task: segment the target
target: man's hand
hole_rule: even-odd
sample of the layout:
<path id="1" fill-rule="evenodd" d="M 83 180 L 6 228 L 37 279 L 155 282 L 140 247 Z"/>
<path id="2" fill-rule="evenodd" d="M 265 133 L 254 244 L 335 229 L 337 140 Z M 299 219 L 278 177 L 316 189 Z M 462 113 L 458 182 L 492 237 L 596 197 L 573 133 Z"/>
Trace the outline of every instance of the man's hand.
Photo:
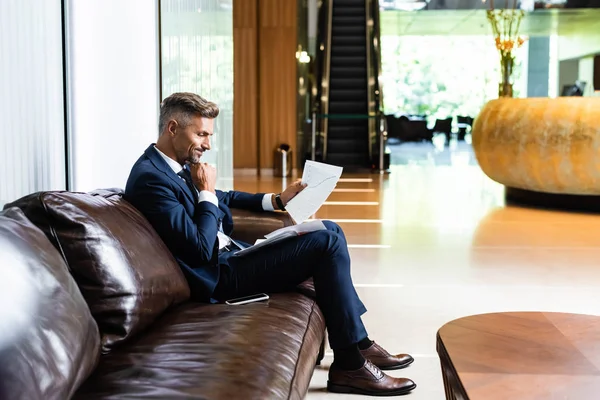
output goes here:
<path id="1" fill-rule="evenodd" d="M 194 164 L 189 165 L 192 178 L 193 181 L 199 191 L 207 190 L 212 193 L 215 193 L 216 179 L 216 168 L 206 163 L 198 163 Z"/>
<path id="2" fill-rule="evenodd" d="M 302 183 L 301 179 L 297 180 L 289 186 L 281 193 L 280 197 L 284 205 L 284 206 L 288 204 L 288 202 L 304 189 L 307 185 Z"/>

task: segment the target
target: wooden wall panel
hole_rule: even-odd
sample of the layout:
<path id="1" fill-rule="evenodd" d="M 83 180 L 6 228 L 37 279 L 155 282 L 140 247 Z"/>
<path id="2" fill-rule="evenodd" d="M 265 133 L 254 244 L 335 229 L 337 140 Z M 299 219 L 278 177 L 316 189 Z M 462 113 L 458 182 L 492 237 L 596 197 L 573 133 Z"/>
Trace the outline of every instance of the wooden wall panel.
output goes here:
<path id="1" fill-rule="evenodd" d="M 293 28 L 297 28 L 297 0 L 259 0 L 259 19 L 261 27 L 267 27 L 278 28 L 282 27 Z"/>
<path id="2" fill-rule="evenodd" d="M 260 99 L 259 103 L 260 123 L 260 168 L 273 168 L 273 151 L 280 143 L 289 143 L 294 151 L 294 157 L 297 157 L 296 134 L 296 116 L 297 112 L 296 101 L 297 76 L 295 55 L 297 43 L 297 2 L 293 0 L 259 0 L 259 83 Z"/>
<path id="3" fill-rule="evenodd" d="M 273 168 L 273 151 L 281 143 L 290 143 L 297 157 L 296 142 L 296 94 L 297 78 L 295 53 L 297 44 L 297 0 L 234 0 L 234 168 Z"/>
<path id="4" fill-rule="evenodd" d="M 233 24 L 234 28 L 252 28 L 256 29 L 257 27 L 258 0 L 234 0 L 233 15 Z"/>
<path id="5" fill-rule="evenodd" d="M 296 40 L 296 30 L 291 28 L 261 28 L 259 38 L 261 44 L 259 52 L 260 64 L 260 100 L 259 104 L 260 122 L 260 168 L 273 168 L 273 150 L 282 143 L 290 144 L 296 157 L 296 66 L 295 50 Z"/>
<path id="6" fill-rule="evenodd" d="M 235 0 L 233 10 L 234 54 L 234 111 L 233 132 L 234 168 L 258 168 L 258 74 L 257 41 L 258 32 L 257 17 L 258 0 Z"/>

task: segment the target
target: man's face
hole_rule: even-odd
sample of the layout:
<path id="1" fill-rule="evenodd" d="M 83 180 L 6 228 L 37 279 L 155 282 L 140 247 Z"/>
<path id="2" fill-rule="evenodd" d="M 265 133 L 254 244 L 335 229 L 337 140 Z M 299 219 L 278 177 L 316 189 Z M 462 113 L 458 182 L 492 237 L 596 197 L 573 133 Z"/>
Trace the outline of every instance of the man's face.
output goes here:
<path id="1" fill-rule="evenodd" d="M 188 126 L 184 127 L 180 125 L 174 126 L 173 145 L 178 160 L 182 165 L 188 162 L 194 164 L 199 163 L 203 152 L 210 149 L 210 138 L 213 134 L 214 120 L 202 117 L 193 117 Z"/>

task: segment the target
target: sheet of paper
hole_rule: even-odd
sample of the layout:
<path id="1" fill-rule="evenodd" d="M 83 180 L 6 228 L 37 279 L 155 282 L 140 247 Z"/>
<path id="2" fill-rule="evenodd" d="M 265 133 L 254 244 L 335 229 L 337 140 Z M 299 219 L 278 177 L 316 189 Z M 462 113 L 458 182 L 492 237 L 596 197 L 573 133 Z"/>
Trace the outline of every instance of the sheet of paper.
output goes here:
<path id="1" fill-rule="evenodd" d="M 321 220 L 312 220 L 296 225 L 288 226 L 274 231 L 264 236 L 268 239 L 279 236 L 288 232 L 292 231 L 299 235 L 320 230 L 326 230 L 325 226 Z"/>
<path id="2" fill-rule="evenodd" d="M 307 187 L 295 197 L 286 205 L 286 209 L 294 221 L 298 224 L 302 223 L 316 213 L 329 196 L 335 187 L 343 171 L 342 167 L 311 161 L 306 161 L 303 173 L 302 182 L 307 184 Z"/>
<path id="3" fill-rule="evenodd" d="M 236 256 L 241 256 L 253 252 L 262 247 L 273 244 L 286 239 L 292 237 L 320 230 L 326 230 L 325 226 L 321 220 L 315 220 L 300 224 L 282 228 L 265 235 L 265 239 L 257 239 L 254 245 L 240 250 L 235 253 Z"/>
<path id="4" fill-rule="evenodd" d="M 253 246 L 247 247 L 236 252 L 235 255 L 238 256 L 244 255 L 255 251 L 260 248 L 273 244 L 291 237 L 297 236 L 297 233 L 293 231 L 289 231 L 281 235 L 275 237 L 269 238 L 259 241 L 257 240 Z"/>

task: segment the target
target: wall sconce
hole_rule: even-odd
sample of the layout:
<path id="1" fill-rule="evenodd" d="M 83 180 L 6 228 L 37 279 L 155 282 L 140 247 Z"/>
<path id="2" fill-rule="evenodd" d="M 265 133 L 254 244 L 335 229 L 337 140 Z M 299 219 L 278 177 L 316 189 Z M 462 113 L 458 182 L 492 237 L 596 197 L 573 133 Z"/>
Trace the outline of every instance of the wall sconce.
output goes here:
<path id="1" fill-rule="evenodd" d="M 310 62 L 310 57 L 306 51 L 297 51 L 296 53 L 296 57 L 300 63 L 307 64 Z"/>

